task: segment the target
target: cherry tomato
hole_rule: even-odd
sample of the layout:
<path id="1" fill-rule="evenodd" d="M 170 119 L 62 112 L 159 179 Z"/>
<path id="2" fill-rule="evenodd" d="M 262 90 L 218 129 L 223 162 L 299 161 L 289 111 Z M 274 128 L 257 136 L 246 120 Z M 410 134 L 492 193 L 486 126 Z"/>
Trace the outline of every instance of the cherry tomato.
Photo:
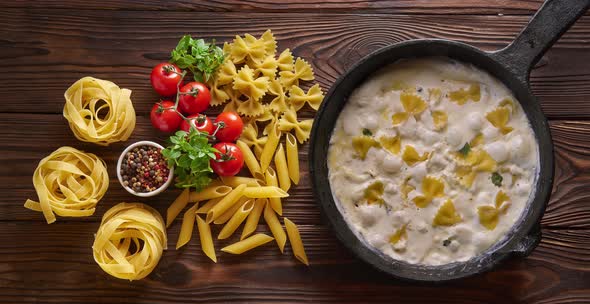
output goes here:
<path id="1" fill-rule="evenodd" d="M 243 128 L 243 122 L 239 115 L 234 112 L 223 112 L 216 117 L 216 122 L 219 126 L 219 130 L 217 131 L 216 136 L 219 141 L 230 142 L 236 141 L 240 136 L 242 132 Z"/>
<path id="2" fill-rule="evenodd" d="M 205 115 L 201 114 L 195 114 L 197 115 L 193 115 L 186 117 L 190 120 L 190 124 L 192 124 L 197 130 L 201 132 L 205 132 L 208 134 L 212 134 L 213 132 L 213 124 L 209 118 Z M 190 126 L 188 121 L 184 120 L 183 120 L 180 126 L 180 129 L 185 131 L 188 132 L 190 131 Z"/>
<path id="3" fill-rule="evenodd" d="M 154 127 L 159 130 L 165 132 L 173 132 L 177 130 L 182 120 L 181 116 L 174 110 L 175 103 L 168 101 L 163 101 L 155 104 L 152 108 L 150 115 L 151 122 Z"/>
<path id="4" fill-rule="evenodd" d="M 222 176 L 234 176 L 240 171 L 243 166 L 244 161 L 242 151 L 233 143 L 222 142 L 214 145 L 213 148 L 217 149 L 220 153 L 216 153 L 216 159 L 211 159 L 210 164 L 213 170 L 217 175 Z"/>
<path id="5" fill-rule="evenodd" d="M 211 97 L 210 92 L 206 85 L 202 83 L 196 82 L 190 82 L 180 88 L 179 108 L 182 113 L 188 115 L 197 114 L 202 112 L 207 109 L 210 103 Z"/>
<path id="6" fill-rule="evenodd" d="M 178 83 L 182 80 L 181 74 L 181 70 L 175 65 L 170 63 L 161 63 L 155 66 L 152 71 L 150 77 L 151 84 L 154 89 L 159 95 L 164 96 L 170 96 L 175 95 L 177 91 L 177 87 Z"/>

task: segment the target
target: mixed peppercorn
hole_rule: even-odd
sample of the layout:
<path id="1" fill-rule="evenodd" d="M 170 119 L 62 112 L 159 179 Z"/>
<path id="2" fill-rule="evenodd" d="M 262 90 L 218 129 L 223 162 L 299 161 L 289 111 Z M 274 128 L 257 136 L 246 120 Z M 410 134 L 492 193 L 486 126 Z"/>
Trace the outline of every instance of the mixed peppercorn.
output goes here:
<path id="1" fill-rule="evenodd" d="M 124 186 L 128 187 L 136 192 L 150 192 L 155 190 L 162 186 L 168 180 L 169 172 L 166 162 L 161 153 L 161 149 L 151 146 L 139 146 L 126 153 L 121 166 L 121 174 Z"/>

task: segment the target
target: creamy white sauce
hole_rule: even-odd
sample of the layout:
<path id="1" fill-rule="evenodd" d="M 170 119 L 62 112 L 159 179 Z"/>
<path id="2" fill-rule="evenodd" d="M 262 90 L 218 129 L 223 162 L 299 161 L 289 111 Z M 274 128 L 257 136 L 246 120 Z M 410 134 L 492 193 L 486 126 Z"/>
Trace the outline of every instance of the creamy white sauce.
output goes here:
<path id="1" fill-rule="evenodd" d="M 444 58 L 427 58 L 400 61 L 379 71 L 353 92 L 338 119 L 331 139 L 328 158 L 329 175 L 332 191 L 339 209 L 352 229 L 364 241 L 393 258 L 415 264 L 438 265 L 467 260 L 484 251 L 503 237 L 520 217 L 534 188 L 538 165 L 538 147 L 528 120 L 519 103 L 505 86 L 487 73 L 472 66 Z M 483 137 L 483 144 L 471 150 L 482 149 L 497 162 L 497 172 L 503 177 L 500 187 L 491 182 L 491 172 L 478 172 L 471 186 L 461 184 L 457 175 L 457 152 L 480 133 Z M 363 161 L 353 147 L 352 138 L 363 135 L 363 129 L 370 130 L 373 138 L 401 136 L 401 152 L 397 155 L 379 147 L 370 147 Z M 392 114 L 405 111 L 399 99 L 404 90 L 419 96 L 427 103 L 427 108 L 419 114 L 411 116 L 399 125 L 392 124 Z M 496 196 L 501 189 L 509 198 L 498 217 L 497 225 L 491 230 L 483 226 L 478 215 L 478 207 L 494 205 Z M 423 195 L 421 185 L 426 176 L 437 178 L 444 183 L 444 195 L 433 199 L 428 206 L 419 209 L 413 202 L 414 197 Z M 514 129 L 505 135 L 486 118 L 486 114 L 500 107 L 503 100 L 508 98 L 514 102 L 507 125 Z M 450 198 L 461 220 L 457 223 L 447 226 L 433 226 L 433 220 L 442 204 Z M 462 105 L 450 100 L 448 93 L 462 89 L 467 90 L 471 84 L 479 84 L 481 97 L 478 102 L 471 100 Z M 383 204 L 368 204 L 363 192 L 376 181 L 384 183 Z M 419 154 L 430 153 L 429 159 L 410 166 L 401 157 L 406 145 L 412 145 Z M 442 111 L 448 115 L 448 124 L 441 130 L 436 129 L 432 116 L 432 111 Z M 407 177 L 407 184 L 414 187 L 405 200 L 402 195 L 402 185 Z M 405 232 L 398 242 L 390 242 L 391 236 L 405 226 Z M 429 89 L 441 89 L 441 97 L 430 96 Z M 404 89 L 392 88 L 394 83 L 404 83 Z"/>

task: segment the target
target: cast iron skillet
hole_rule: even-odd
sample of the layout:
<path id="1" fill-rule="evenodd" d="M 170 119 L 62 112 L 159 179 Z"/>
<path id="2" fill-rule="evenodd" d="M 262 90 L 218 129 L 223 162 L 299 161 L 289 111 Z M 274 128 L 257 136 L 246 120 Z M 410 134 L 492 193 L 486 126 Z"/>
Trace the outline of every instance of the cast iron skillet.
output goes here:
<path id="1" fill-rule="evenodd" d="M 398 278 L 416 281 L 441 281 L 457 279 L 484 272 L 491 269 L 510 256 L 527 256 L 538 244 L 541 238 L 540 221 L 548 201 L 553 181 L 554 165 L 552 141 L 548 124 L 536 99 L 531 92 L 528 83 L 530 70 L 546 51 L 590 6 L 590 0 L 547 0 L 526 27 L 510 45 L 503 49 L 495 52 L 486 52 L 469 45 L 454 41 L 433 39 L 413 40 L 400 43 L 381 49 L 365 57 L 344 75 L 332 86 L 316 116 L 312 131 L 310 150 L 310 170 L 315 196 L 324 214 L 329 220 L 339 239 L 356 255 L 361 259 L 382 271 Z M 347 224 L 335 204 L 328 177 L 327 156 L 330 138 L 339 114 L 352 91 L 377 70 L 402 58 L 426 57 L 427 56 L 446 56 L 463 62 L 470 63 L 486 71 L 503 82 L 520 102 L 532 126 L 539 148 L 540 166 L 534 193 L 522 215 L 505 238 L 481 254 L 468 261 L 438 266 L 415 265 L 395 260 L 367 245 L 357 237 Z"/>

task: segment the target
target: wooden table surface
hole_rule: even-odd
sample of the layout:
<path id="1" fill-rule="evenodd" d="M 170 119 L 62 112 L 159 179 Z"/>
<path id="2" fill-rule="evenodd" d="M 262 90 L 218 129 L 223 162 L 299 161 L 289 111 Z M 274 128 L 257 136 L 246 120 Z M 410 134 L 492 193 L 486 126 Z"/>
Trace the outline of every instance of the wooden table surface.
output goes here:
<path id="1" fill-rule="evenodd" d="M 468 279 L 439 285 L 412 284 L 392 279 L 357 260 L 339 243 L 321 216 L 312 195 L 307 166 L 307 145 L 302 152 L 302 182 L 285 202 L 284 213 L 299 225 L 311 264 L 307 268 L 294 260 L 289 251 L 283 256 L 274 247 L 254 251 L 243 256 L 220 254 L 218 264 L 211 263 L 201 251 L 195 237 L 183 250 L 173 250 L 180 224 L 175 224 L 169 231 L 169 246 L 155 271 L 144 280 L 132 282 L 116 279 L 104 273 L 92 259 L 91 245 L 101 217 L 106 210 L 118 202 L 138 200 L 122 190 L 116 179 L 114 162 L 126 143 L 102 147 L 80 142 L 75 139 L 61 114 L 64 103 L 63 92 L 76 80 L 87 75 L 110 80 L 133 91 L 132 98 L 138 116 L 136 129 L 127 143 L 147 139 L 163 142 L 166 137 L 155 132 L 149 121 L 149 109 L 158 98 L 149 85 L 149 72 L 156 63 L 166 60 L 182 34 L 227 41 L 237 34 L 250 33 L 259 35 L 269 27 L 275 33 L 280 49 L 291 48 L 294 54 L 308 60 L 315 68 L 317 80 L 326 91 L 336 78 L 362 57 L 370 52 L 393 43 L 416 38 L 448 38 L 468 43 L 487 50 L 499 49 L 509 43 L 541 5 L 541 1 L 472 0 L 428 1 L 299 0 L 290 2 L 258 0 L 242 1 L 153 0 L 131 1 L 26 1 L 13 0 L 0 3 L 0 139 L 0 303 L 166 303 L 248 301 L 332 302 L 469 303 L 590 303 L 590 15 L 585 15 L 547 53 L 531 74 L 531 85 L 550 121 L 555 147 L 556 167 L 553 194 L 542 222 L 543 241 L 528 258 L 509 260 L 494 271 Z M 106 160 L 111 178 L 110 189 L 93 216 L 86 218 L 59 218 L 56 223 L 47 226 L 41 214 L 23 208 L 26 198 L 37 199 L 30 179 L 39 160 L 64 144 L 98 154 Z M 140 199 L 163 213 L 177 193 L 175 189 L 152 199 Z"/>

